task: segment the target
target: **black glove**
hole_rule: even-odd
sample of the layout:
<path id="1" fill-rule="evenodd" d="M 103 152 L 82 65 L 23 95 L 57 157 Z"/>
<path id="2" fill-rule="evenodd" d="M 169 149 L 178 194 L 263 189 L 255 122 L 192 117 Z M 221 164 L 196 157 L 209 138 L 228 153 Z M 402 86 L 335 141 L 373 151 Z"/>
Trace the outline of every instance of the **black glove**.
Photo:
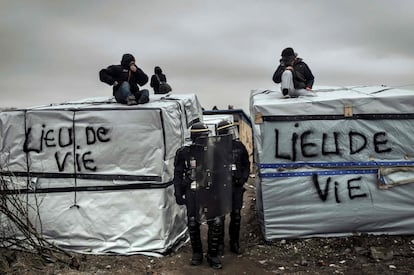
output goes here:
<path id="1" fill-rule="evenodd" d="M 186 198 L 185 200 L 184 195 L 175 193 L 176 204 L 177 203 L 179 205 L 185 205 L 186 203 Z"/>

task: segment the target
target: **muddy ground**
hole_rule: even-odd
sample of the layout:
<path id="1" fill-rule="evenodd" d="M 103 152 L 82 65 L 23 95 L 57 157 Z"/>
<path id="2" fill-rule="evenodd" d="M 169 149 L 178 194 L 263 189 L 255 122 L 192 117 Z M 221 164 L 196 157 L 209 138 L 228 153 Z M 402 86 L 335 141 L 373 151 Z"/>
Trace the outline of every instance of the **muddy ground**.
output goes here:
<path id="1" fill-rule="evenodd" d="M 0 274 L 140 274 L 285 274 L 410 274 L 414 274 L 414 236 L 382 236 L 362 235 L 338 238 L 319 238 L 288 240 L 278 240 L 268 244 L 262 238 L 257 219 L 255 195 L 255 189 L 251 181 L 247 186 L 242 213 L 241 245 L 244 250 L 242 255 L 232 254 L 226 246 L 225 255 L 221 258 L 224 266 L 223 270 L 212 270 L 204 259 L 202 266 L 190 266 L 191 248 L 188 243 L 175 252 L 161 258 L 151 257 L 141 255 L 125 256 L 107 256 L 75 255 L 77 260 L 74 267 L 61 263 L 48 263 L 40 259 L 38 255 L 8 250 L 0 250 Z M 205 237 L 206 225 L 202 228 Z M 204 245 L 206 248 L 206 240 L 204 236 Z"/>

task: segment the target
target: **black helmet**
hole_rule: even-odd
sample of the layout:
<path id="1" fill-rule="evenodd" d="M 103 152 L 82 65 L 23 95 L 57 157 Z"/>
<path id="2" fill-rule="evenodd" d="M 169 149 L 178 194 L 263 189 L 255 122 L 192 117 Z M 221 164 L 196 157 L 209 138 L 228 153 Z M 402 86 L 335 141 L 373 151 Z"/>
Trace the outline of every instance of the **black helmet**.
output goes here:
<path id="1" fill-rule="evenodd" d="M 221 120 L 217 125 L 217 134 L 220 135 L 232 135 L 233 137 L 233 139 L 238 139 L 238 133 L 235 126 L 232 121 L 226 120 Z"/>
<path id="2" fill-rule="evenodd" d="M 207 137 L 209 134 L 209 129 L 207 125 L 201 122 L 196 122 L 198 123 L 195 123 L 191 126 L 190 135 L 192 141 L 195 142 L 197 138 L 203 137 Z"/>
<path id="3" fill-rule="evenodd" d="M 234 124 L 231 122 L 227 120 L 221 120 L 217 125 L 217 134 L 220 135 L 224 135 L 229 134 L 229 130 L 233 127 Z"/>

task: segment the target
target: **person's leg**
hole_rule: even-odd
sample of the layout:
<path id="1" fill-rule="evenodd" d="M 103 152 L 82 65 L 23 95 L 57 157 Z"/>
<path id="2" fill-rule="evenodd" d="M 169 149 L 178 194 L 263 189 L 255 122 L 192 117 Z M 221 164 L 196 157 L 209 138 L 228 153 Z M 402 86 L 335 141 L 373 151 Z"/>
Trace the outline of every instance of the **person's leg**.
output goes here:
<path id="1" fill-rule="evenodd" d="M 127 104 L 128 95 L 129 96 L 131 96 L 132 95 L 130 91 L 130 85 L 127 81 L 123 81 L 120 86 L 115 92 L 115 98 L 118 103 Z"/>
<path id="2" fill-rule="evenodd" d="M 134 94 L 134 95 L 138 104 L 144 104 L 148 102 L 149 102 L 149 90 L 145 89 L 143 89 L 135 93 Z"/>
<path id="3" fill-rule="evenodd" d="M 309 91 L 305 89 L 294 89 L 291 91 L 289 91 L 289 96 L 293 97 L 306 96 L 316 96 L 316 95 L 313 91 Z"/>
<path id="4" fill-rule="evenodd" d="M 287 95 L 291 93 L 292 90 L 294 90 L 293 78 L 293 74 L 292 73 L 290 70 L 286 70 L 282 73 L 281 82 L 281 90 L 283 95 Z"/>
<path id="5" fill-rule="evenodd" d="M 229 243 L 231 251 L 237 254 L 241 254 L 241 251 L 239 241 L 240 234 L 241 218 L 241 210 L 243 202 L 243 194 L 245 190 L 243 187 L 237 187 L 233 186 L 232 193 L 232 211 L 230 215 L 229 234 Z"/>
<path id="6" fill-rule="evenodd" d="M 218 252 L 219 240 L 222 229 L 221 227 L 223 226 L 221 217 L 217 217 L 213 219 L 208 221 L 207 220 L 208 226 L 208 249 L 207 260 L 210 266 L 211 267 L 215 269 L 220 269 L 222 268 L 222 264 L 218 256 Z"/>
<path id="7" fill-rule="evenodd" d="M 241 254 L 241 251 L 239 241 L 239 236 L 241 221 L 241 216 L 240 209 L 236 209 L 231 212 L 231 218 L 229 228 L 229 237 L 230 251 L 231 251 L 237 254 Z"/>
<path id="8" fill-rule="evenodd" d="M 197 215 L 196 198 L 194 192 L 189 189 L 186 193 L 186 205 L 187 211 L 188 227 L 190 238 L 193 254 L 192 252 L 191 265 L 201 265 L 203 258 L 203 251 L 201 238 L 200 233 L 200 224 Z"/>
<path id="9" fill-rule="evenodd" d="M 193 253 L 192 252 L 191 265 L 200 265 L 202 262 L 203 258 L 203 254 L 202 243 L 200 235 L 200 223 L 197 221 L 195 217 L 188 217 L 188 226 L 191 244 Z"/>
<path id="10" fill-rule="evenodd" d="M 224 251 L 225 245 L 224 246 L 225 230 L 225 215 L 224 215 L 220 218 L 222 219 L 222 224 L 223 226 L 220 228 L 222 229 L 219 237 L 218 256 L 222 256 L 224 255 Z"/>

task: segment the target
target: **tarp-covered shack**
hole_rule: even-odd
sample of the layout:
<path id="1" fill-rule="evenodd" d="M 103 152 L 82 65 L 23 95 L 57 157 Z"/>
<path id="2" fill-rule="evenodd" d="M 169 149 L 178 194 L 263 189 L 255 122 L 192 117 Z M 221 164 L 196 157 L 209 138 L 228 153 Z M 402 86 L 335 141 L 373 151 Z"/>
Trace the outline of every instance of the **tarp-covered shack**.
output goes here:
<path id="1" fill-rule="evenodd" d="M 317 97 L 284 98 L 279 91 L 259 90 L 252 91 L 250 101 L 251 116 L 254 121 L 254 138 L 257 156 L 256 160 L 259 170 L 257 181 L 258 204 L 261 225 L 266 239 L 347 235 L 353 232 L 363 232 L 375 234 L 414 234 L 414 91 L 384 87 L 324 87 L 316 90 Z"/>
<path id="2" fill-rule="evenodd" d="M 21 193 L 25 201 L 34 208 L 30 210 L 30 218 L 45 238 L 66 249 L 78 252 L 99 254 L 106 253 L 130 254 L 137 253 L 164 253 L 181 241 L 186 239 L 186 222 L 185 207 L 179 206 L 175 203 L 172 184 L 175 154 L 189 136 L 189 128 L 193 123 L 202 119 L 202 109 L 195 94 L 181 95 L 173 95 L 164 97 L 153 95 L 150 102 L 142 105 L 128 106 L 115 103 L 113 99 L 93 99 L 74 102 L 0 112 L 0 159 L 1 173 L 4 178 L 13 175 L 13 186 L 10 182 L 10 188 Z"/>

